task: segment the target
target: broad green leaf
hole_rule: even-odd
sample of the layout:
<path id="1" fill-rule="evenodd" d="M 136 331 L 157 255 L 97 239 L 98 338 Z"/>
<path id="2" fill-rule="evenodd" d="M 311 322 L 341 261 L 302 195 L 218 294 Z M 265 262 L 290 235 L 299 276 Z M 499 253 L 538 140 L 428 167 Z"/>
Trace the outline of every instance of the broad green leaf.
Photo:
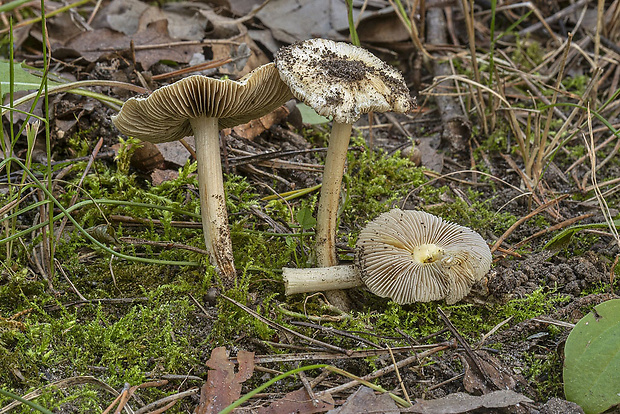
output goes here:
<path id="1" fill-rule="evenodd" d="M 579 231 L 587 229 L 608 228 L 607 223 L 593 223 L 589 224 L 586 224 L 569 227 L 565 229 L 553 237 L 550 241 L 545 244 L 544 249 L 558 249 L 564 247 L 571 239 L 574 234 Z M 620 230 L 620 219 L 618 219 L 613 222 L 616 228 Z"/>
<path id="2" fill-rule="evenodd" d="M 35 75 L 26 70 L 22 64 L 18 63 L 14 63 L 14 91 L 18 91 L 37 90 L 41 86 L 42 78 Z M 2 96 L 10 92 L 10 62 L 0 60 L 0 84 Z M 48 86 L 59 85 L 59 83 L 48 80 Z"/>
<path id="3" fill-rule="evenodd" d="M 308 124 L 321 124 L 329 122 L 329 119 L 320 115 L 316 113 L 314 109 L 307 105 L 303 103 L 298 103 L 297 106 L 302 116 L 302 122 Z"/>
<path id="4" fill-rule="evenodd" d="M 567 339 L 565 347 L 564 376 L 564 390 L 567 399 L 580 405 L 584 410 L 586 414 L 596 414 L 601 413 L 615 405 L 620 404 L 620 299 L 615 299 L 597 305 L 594 310 L 579 321 L 572 331 Z"/>
<path id="5" fill-rule="evenodd" d="M 316 225 L 316 219 L 312 215 L 311 210 L 307 207 L 303 207 L 297 212 L 296 218 L 299 224 L 303 230 L 308 230 Z"/>

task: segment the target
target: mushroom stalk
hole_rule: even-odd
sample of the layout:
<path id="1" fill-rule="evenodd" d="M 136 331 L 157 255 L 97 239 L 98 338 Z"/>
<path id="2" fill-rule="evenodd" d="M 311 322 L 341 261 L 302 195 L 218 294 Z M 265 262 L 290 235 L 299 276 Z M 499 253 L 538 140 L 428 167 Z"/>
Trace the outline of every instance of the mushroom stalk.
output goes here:
<path id="1" fill-rule="evenodd" d="M 337 228 L 338 207 L 342 182 L 346 161 L 346 157 L 352 129 L 352 123 L 342 123 L 334 120 L 331 133 L 324 169 L 323 179 L 318 208 L 316 233 L 315 237 L 316 247 L 317 267 L 329 267 L 338 265 L 335 243 Z M 325 292 L 327 299 L 335 306 L 344 311 L 348 311 L 353 307 L 350 299 L 344 290 L 337 289 Z"/>
<path id="2" fill-rule="evenodd" d="M 189 120 L 194 133 L 196 145 L 197 168 L 199 187 L 202 224 L 206 247 L 209 254 L 210 263 L 215 267 L 222 280 L 223 285 L 228 288 L 232 287 L 236 278 L 231 238 L 227 214 L 220 155 L 218 119 L 213 117 L 200 116 Z"/>
<path id="3" fill-rule="evenodd" d="M 336 266 L 315 268 L 283 268 L 283 279 L 285 283 L 285 294 L 289 295 L 301 293 L 347 289 L 364 285 L 358 267 L 354 265 L 340 265 Z"/>
<path id="4" fill-rule="evenodd" d="M 318 208 L 316 234 L 316 246 L 317 266 L 322 267 L 336 266 L 338 262 L 335 246 L 337 223 L 337 216 L 342 180 L 345 168 L 346 158 L 352 127 L 351 123 L 341 123 L 334 120 L 325 163 L 323 179 Z"/>

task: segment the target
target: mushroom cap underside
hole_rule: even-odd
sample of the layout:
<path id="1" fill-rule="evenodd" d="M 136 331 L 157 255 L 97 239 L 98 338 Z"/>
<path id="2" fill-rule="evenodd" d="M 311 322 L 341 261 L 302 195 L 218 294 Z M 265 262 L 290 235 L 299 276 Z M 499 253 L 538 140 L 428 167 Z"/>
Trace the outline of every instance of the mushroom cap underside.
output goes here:
<path id="1" fill-rule="evenodd" d="M 490 269 L 492 258 L 489 247 L 479 234 L 468 228 L 444 220 L 439 217 L 420 211 L 394 209 L 381 215 L 367 225 L 358 238 L 357 247 L 358 251 L 357 258 L 363 280 L 370 291 L 382 297 L 389 297 L 401 304 L 416 302 L 425 302 L 444 299 L 451 305 L 466 296 L 474 283 L 482 278 Z"/>
<path id="2" fill-rule="evenodd" d="M 189 119 L 204 116 L 218 118 L 219 129 L 229 128 L 263 116 L 291 99 L 292 95 L 287 85 L 281 80 L 273 63 L 269 63 L 256 69 L 237 81 L 231 80 L 221 80 L 198 75 L 190 76 L 156 90 L 147 97 L 132 98 L 126 101 L 118 115 L 112 117 L 115 126 L 124 134 L 155 143 L 174 141 L 193 134 Z"/>
<path id="3" fill-rule="evenodd" d="M 319 114 L 327 117 L 332 116 L 335 121 L 342 123 L 353 123 L 363 114 L 371 111 L 380 112 L 387 112 L 391 111 L 403 113 L 413 111 L 416 101 L 411 96 L 401 73 L 365 49 L 346 43 L 322 39 L 309 39 L 280 49 L 275 58 L 275 63 L 283 80 L 288 84 L 295 97 L 312 107 Z"/>

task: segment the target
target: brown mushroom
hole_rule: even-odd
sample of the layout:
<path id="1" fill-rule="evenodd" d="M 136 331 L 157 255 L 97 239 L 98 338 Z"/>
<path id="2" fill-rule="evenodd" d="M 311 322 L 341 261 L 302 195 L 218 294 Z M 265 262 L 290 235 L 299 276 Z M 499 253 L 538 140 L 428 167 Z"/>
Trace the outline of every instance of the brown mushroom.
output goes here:
<path id="1" fill-rule="evenodd" d="M 238 81 L 216 79 L 197 75 L 188 77 L 159 89 L 146 98 L 130 98 L 123 106 L 118 115 L 112 118 L 115 125 L 124 134 L 155 143 L 174 141 L 190 135 L 195 135 L 201 211 L 205 242 L 209 255 L 210 262 L 216 269 L 226 287 L 232 287 L 236 277 L 225 199 L 219 147 L 219 129 L 232 127 L 262 116 L 283 104 L 292 97 L 290 90 L 281 80 L 274 65 L 270 63 L 256 69 Z"/>
<path id="2" fill-rule="evenodd" d="M 489 247 L 479 234 L 468 228 L 446 221 L 439 217 L 420 211 L 394 209 L 381 215 L 367 225 L 360 234 L 357 243 L 356 264 L 351 266 L 337 266 L 320 269 L 283 269 L 287 294 L 365 285 L 372 292 L 382 297 L 388 297 L 400 304 L 431 301 L 445 299 L 448 304 L 455 303 L 467 295 L 474 283 L 482 278 L 490 269 L 492 258 Z"/>

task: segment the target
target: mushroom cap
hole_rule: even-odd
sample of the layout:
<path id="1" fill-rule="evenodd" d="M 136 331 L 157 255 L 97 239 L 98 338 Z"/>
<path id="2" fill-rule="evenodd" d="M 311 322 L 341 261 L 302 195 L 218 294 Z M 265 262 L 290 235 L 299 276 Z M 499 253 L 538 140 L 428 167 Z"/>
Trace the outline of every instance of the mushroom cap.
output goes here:
<path id="1" fill-rule="evenodd" d="M 468 294 L 473 284 L 484 276 L 490 269 L 492 257 L 489 247 L 482 237 L 471 229 L 446 221 L 439 217 L 420 211 L 394 209 L 379 216 L 365 227 L 360 234 L 357 243 L 357 262 L 360 268 L 362 279 L 371 292 L 382 297 L 389 297 L 399 304 L 405 304 L 415 302 L 425 302 L 443 299 L 449 304 L 457 302 Z"/>
<path id="2" fill-rule="evenodd" d="M 193 134 L 189 119 L 204 116 L 218 118 L 219 129 L 229 128 L 263 116 L 292 98 L 291 92 L 286 84 L 282 82 L 273 62 L 257 68 L 239 80 L 221 80 L 198 75 L 189 76 L 169 85 L 159 88 L 147 97 L 132 98 L 126 101 L 118 115 L 112 117 L 113 123 L 124 134 L 155 143 L 174 141 Z"/>
<path id="3" fill-rule="evenodd" d="M 331 115 L 336 122 L 353 124 L 363 113 L 372 112 L 409 112 L 415 108 L 415 100 L 411 96 L 401 73 L 365 49 L 350 44 L 323 39 L 311 39 L 280 48 L 274 60 L 283 81 L 287 83 L 295 97 L 310 106 L 319 114 L 327 117 Z"/>

